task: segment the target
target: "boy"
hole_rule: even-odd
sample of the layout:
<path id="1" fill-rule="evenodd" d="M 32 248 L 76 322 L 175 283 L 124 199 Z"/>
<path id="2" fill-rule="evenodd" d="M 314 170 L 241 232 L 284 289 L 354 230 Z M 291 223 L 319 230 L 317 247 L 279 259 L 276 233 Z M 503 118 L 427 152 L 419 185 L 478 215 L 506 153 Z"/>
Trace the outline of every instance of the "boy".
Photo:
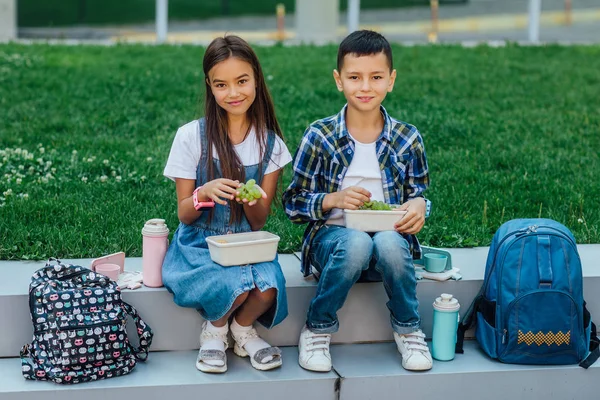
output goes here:
<path id="1" fill-rule="evenodd" d="M 344 93 L 347 103 L 338 114 L 312 123 L 306 131 L 294 159 L 294 176 L 283 197 L 286 213 L 293 223 L 309 223 L 304 236 L 302 260 L 303 275 L 308 276 L 313 265 L 320 275 L 316 295 L 309 307 L 306 324 L 299 338 L 299 363 L 305 370 L 328 371 L 332 368 L 329 346 L 331 334 L 338 330 L 337 312 L 343 305 L 351 286 L 360 279 L 364 281 L 382 280 L 389 299 L 387 304 L 397 347 L 402 356 L 402 366 L 408 370 L 429 370 L 432 366 L 432 359 L 420 328 L 413 255 L 420 256 L 419 244 L 414 236 L 423 226 L 430 203 L 421 196 L 430 183 L 422 137 L 415 127 L 391 118 L 381 105 L 387 93 L 393 89 L 396 73 L 393 68 L 391 48 L 386 39 L 376 32 L 364 30 L 352 33 L 342 41 L 338 49 L 337 68 L 333 74 L 338 90 Z M 395 226 L 396 231 L 387 231 L 370 234 L 344 227 L 343 209 L 355 210 L 368 200 L 384 201 L 389 204 L 399 204 L 407 213 Z"/>

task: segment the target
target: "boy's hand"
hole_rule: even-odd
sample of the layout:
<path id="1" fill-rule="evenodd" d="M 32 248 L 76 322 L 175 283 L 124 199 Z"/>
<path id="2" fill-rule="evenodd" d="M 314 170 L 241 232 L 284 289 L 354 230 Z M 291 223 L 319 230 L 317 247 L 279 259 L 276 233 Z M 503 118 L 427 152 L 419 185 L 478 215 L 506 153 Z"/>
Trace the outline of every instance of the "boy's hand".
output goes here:
<path id="1" fill-rule="evenodd" d="M 227 200 L 233 200 L 238 187 L 240 186 L 240 182 L 237 180 L 233 180 L 222 178 L 221 178 L 210 181 L 203 185 L 199 193 L 219 204 L 224 205 L 228 205 Z"/>
<path id="2" fill-rule="evenodd" d="M 424 225 L 425 220 L 426 204 L 424 198 L 414 198 L 401 205 L 398 209 L 407 211 L 404 217 L 397 222 L 394 229 L 399 233 L 412 234 L 416 234 L 421 230 Z"/>
<path id="3" fill-rule="evenodd" d="M 240 204 L 247 204 L 248 206 L 252 206 L 256 204 L 257 203 L 259 199 L 267 199 L 267 195 L 263 189 L 258 185 L 255 184 L 254 187 L 258 188 L 261 194 L 261 198 L 252 200 L 249 203 L 247 199 L 242 199 L 238 196 L 240 196 L 239 190 L 235 192 L 235 200 Z"/>
<path id="4" fill-rule="evenodd" d="M 366 202 L 370 200 L 371 194 L 368 190 L 358 186 L 352 186 L 340 191 L 327 194 L 324 199 L 323 206 L 324 211 L 328 211 L 333 208 L 356 210 Z"/>

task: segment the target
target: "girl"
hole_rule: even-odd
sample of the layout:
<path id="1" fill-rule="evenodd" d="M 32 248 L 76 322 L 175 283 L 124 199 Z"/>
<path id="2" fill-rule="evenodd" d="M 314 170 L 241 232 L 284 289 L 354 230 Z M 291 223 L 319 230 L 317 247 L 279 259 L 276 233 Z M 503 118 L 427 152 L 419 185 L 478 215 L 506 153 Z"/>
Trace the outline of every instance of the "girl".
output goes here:
<path id="1" fill-rule="evenodd" d="M 253 324 L 257 320 L 267 328 L 275 326 L 287 316 L 287 302 L 284 277 L 278 261 L 231 267 L 222 267 L 211 260 L 206 241 L 207 236 L 259 230 L 265 225 L 282 167 L 291 161 L 291 156 L 283 140 L 280 128 L 275 116 L 274 107 L 257 56 L 248 44 L 236 35 L 214 39 L 207 49 L 203 61 L 206 88 L 205 105 L 205 117 L 178 128 L 163 175 L 175 180 L 178 204 L 178 216 L 181 222 L 173 238 L 163 264 L 163 281 L 168 290 L 173 293 L 175 303 L 181 306 L 196 308 L 205 320 L 200 337 L 200 349 L 196 364 L 200 371 L 221 373 L 227 370 L 225 350 L 228 346 L 227 334 L 230 329 L 234 343 L 234 353 L 242 357 L 249 356 L 253 367 L 260 370 L 269 370 L 280 366 L 282 362 L 280 349 L 271 346 L 258 336 Z M 250 201 L 240 199 L 238 187 L 249 179 L 255 179 L 262 195 L 261 199 Z M 227 321 L 233 316 L 230 327 Z"/>

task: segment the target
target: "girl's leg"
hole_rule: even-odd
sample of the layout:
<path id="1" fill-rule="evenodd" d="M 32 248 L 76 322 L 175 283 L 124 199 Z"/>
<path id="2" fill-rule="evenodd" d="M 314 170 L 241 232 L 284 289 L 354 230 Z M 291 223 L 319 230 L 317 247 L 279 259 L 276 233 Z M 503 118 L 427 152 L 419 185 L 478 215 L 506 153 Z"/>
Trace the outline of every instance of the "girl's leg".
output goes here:
<path id="1" fill-rule="evenodd" d="M 226 369 L 226 363 L 225 352 L 227 344 L 227 334 L 229 330 L 227 323 L 228 319 L 232 313 L 242 305 L 246 301 L 249 296 L 247 291 L 236 298 L 231 308 L 225 316 L 215 321 L 206 321 L 203 326 L 202 332 L 200 336 L 200 349 L 197 364 L 198 369 L 205 372 L 224 372 Z"/>
<path id="2" fill-rule="evenodd" d="M 238 296 L 235 300 L 230 310 L 221 318 L 215 321 L 211 321 L 211 324 L 216 327 L 224 327 L 227 323 L 230 317 L 233 313 L 236 310 L 245 303 L 250 296 L 250 292 L 245 292 Z"/>
<path id="3" fill-rule="evenodd" d="M 241 326 L 250 326 L 255 322 L 257 318 L 267 311 L 274 304 L 277 294 L 276 289 L 269 289 L 262 293 L 259 289 L 255 288 L 249 292 L 247 298 L 241 306 L 236 314 L 235 319 Z"/>
<path id="4" fill-rule="evenodd" d="M 259 337 L 253 325 L 257 318 L 270 309 L 276 300 L 277 293 L 276 289 L 269 289 L 263 292 L 256 288 L 250 291 L 247 299 L 237 312 L 231 324 L 231 328 L 232 336 L 236 342 L 235 353 L 241 356 L 250 356 L 252 364 L 255 368 L 263 370 L 275 368 L 281 365 L 280 350 L 275 348 Z"/>

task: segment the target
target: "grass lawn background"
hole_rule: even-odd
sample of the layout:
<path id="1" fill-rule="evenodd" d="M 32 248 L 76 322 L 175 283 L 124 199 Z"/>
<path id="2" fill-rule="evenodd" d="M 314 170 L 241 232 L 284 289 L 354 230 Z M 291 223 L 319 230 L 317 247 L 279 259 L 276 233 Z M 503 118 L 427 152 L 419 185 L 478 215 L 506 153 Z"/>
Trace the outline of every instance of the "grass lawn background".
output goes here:
<path id="1" fill-rule="evenodd" d="M 126 24 L 152 22 L 155 18 L 155 0 L 44 0 L 17 0 L 18 25 L 23 27 L 46 26 L 64 26 L 80 24 L 98 25 L 105 24 Z M 294 12 L 296 0 L 168 0 L 169 20 L 200 20 L 224 16 L 257 15 L 275 15 L 276 4 L 284 4 L 288 13 Z M 429 0 L 362 0 L 360 9 L 370 9 L 393 8 L 412 6 L 429 6 Z M 346 10 L 348 0 L 339 0 L 341 10 Z M 463 0 L 441 0 L 440 3 L 461 3 Z"/>
<path id="2" fill-rule="evenodd" d="M 189 46 L 156 46 L 75 47 L 0 45 L 0 259 L 94 257 L 122 250 L 129 256 L 141 256 L 141 229 L 146 219 L 164 217 L 173 232 L 177 226 L 175 185 L 161 176 L 176 128 L 200 115 L 202 48 Z M 441 247 L 487 246 L 499 224 L 515 217 L 546 217 L 556 219 L 571 228 L 580 243 L 600 243 L 600 165 L 599 161 L 600 135 L 600 47 L 545 47 L 465 48 L 448 46 L 393 47 L 398 76 L 397 85 L 384 104 L 391 115 L 417 125 L 424 138 L 433 182 L 426 195 L 433 201 L 433 213 L 419 237 L 425 244 Z M 314 120 L 338 112 L 345 101 L 330 78 L 336 55 L 335 47 L 257 48 L 288 146 L 294 154 L 305 127 Z M 287 221 L 279 202 L 265 229 L 281 236 L 280 252 L 299 250 L 303 228 Z M 291 166 L 285 168 L 284 187 L 290 180 Z"/>

